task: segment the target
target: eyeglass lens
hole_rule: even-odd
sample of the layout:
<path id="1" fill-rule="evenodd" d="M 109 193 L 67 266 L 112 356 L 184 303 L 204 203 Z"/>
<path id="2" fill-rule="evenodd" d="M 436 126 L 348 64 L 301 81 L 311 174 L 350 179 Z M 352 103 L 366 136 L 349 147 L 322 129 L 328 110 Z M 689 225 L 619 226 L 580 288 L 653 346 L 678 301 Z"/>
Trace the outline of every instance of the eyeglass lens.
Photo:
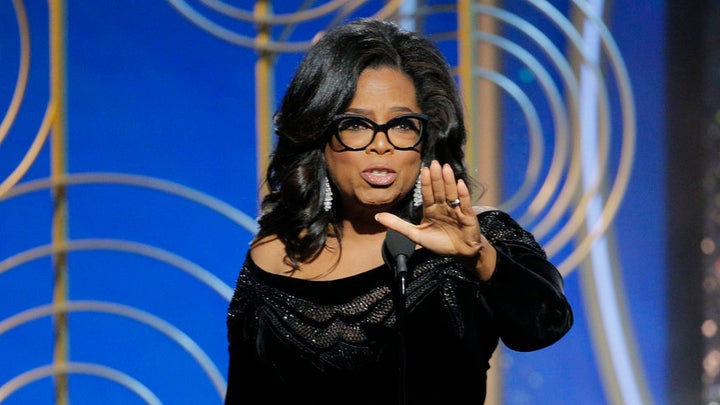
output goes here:
<path id="1" fill-rule="evenodd" d="M 384 131 L 392 145 L 399 148 L 411 148 L 417 144 L 422 134 L 422 121 L 416 117 L 408 117 L 400 116 L 389 121 L 383 125 L 379 125 L 366 118 L 356 117 L 350 117 L 341 119 L 337 125 L 337 134 L 343 144 L 351 148 L 363 148 L 371 144 L 376 133 Z"/>

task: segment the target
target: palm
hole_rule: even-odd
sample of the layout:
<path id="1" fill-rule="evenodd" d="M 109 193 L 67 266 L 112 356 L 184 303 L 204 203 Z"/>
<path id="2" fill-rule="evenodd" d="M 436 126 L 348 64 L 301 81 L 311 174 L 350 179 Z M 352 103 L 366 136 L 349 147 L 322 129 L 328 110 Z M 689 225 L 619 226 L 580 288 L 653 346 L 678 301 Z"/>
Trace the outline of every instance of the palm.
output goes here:
<path id="1" fill-rule="evenodd" d="M 471 256 L 477 252 L 477 246 L 481 241 L 481 231 L 471 204 L 469 190 L 463 181 L 456 181 L 451 168 L 447 165 L 441 167 L 438 162 L 433 161 L 429 168 L 424 168 L 421 173 L 421 178 L 423 202 L 423 219 L 420 225 L 413 225 L 391 214 L 385 213 L 379 214 L 377 218 L 382 224 L 405 235 L 416 243 L 438 254 L 458 256 Z M 459 205 L 453 206 L 447 202 L 459 199 Z"/>

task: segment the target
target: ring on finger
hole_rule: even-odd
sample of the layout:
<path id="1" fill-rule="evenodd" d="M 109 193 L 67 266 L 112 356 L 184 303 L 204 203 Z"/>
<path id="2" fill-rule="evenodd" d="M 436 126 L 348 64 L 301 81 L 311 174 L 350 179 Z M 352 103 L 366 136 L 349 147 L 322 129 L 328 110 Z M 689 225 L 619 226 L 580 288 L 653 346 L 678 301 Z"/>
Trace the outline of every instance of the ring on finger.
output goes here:
<path id="1" fill-rule="evenodd" d="M 457 198 L 451 201 L 447 201 L 447 204 L 451 207 L 456 207 L 460 205 L 460 200 L 461 199 Z"/>

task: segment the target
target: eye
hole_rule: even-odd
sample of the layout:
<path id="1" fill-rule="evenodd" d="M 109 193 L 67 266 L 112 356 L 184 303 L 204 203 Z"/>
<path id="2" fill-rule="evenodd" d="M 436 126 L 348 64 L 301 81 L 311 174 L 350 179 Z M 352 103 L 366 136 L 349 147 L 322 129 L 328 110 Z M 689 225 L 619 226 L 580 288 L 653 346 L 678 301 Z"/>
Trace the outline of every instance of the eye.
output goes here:
<path id="1" fill-rule="evenodd" d="M 420 124 L 418 119 L 413 117 L 399 117 L 394 119 L 392 123 L 392 128 L 394 131 L 405 132 L 414 132 L 416 133 L 420 131 Z"/>
<path id="2" fill-rule="evenodd" d="M 348 118 L 341 120 L 338 124 L 338 131 L 361 131 L 366 130 L 371 127 L 368 123 L 363 120 L 359 118 Z"/>

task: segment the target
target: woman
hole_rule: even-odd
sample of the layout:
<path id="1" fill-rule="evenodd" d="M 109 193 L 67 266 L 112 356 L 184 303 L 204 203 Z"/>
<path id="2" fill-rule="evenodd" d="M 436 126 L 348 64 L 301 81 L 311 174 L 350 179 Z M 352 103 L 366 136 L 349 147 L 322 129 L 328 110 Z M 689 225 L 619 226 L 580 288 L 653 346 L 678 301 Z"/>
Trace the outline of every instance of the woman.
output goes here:
<path id="1" fill-rule="evenodd" d="M 230 361 L 226 404 L 398 404 L 479 404 L 484 400 L 488 362 L 500 338 L 509 348 L 523 351 L 541 349 L 560 339 L 572 325 L 572 312 L 562 292 L 562 279 L 533 237 L 502 211 L 472 208 L 463 151 L 465 130 L 454 80 L 440 51 L 428 40 L 383 21 L 361 20 L 328 31 L 306 55 L 291 83 L 276 116 L 277 145 L 267 171 L 268 195 L 263 199 L 259 233 L 252 242 L 229 308 L 228 325 Z M 388 228 L 407 236 L 417 247 L 407 263 L 409 274 L 405 293 L 399 295 L 394 273 L 384 264 L 382 250 Z M 395 303 L 405 301 L 405 311 L 396 311 Z M 402 314 L 402 330 L 397 329 Z"/>

